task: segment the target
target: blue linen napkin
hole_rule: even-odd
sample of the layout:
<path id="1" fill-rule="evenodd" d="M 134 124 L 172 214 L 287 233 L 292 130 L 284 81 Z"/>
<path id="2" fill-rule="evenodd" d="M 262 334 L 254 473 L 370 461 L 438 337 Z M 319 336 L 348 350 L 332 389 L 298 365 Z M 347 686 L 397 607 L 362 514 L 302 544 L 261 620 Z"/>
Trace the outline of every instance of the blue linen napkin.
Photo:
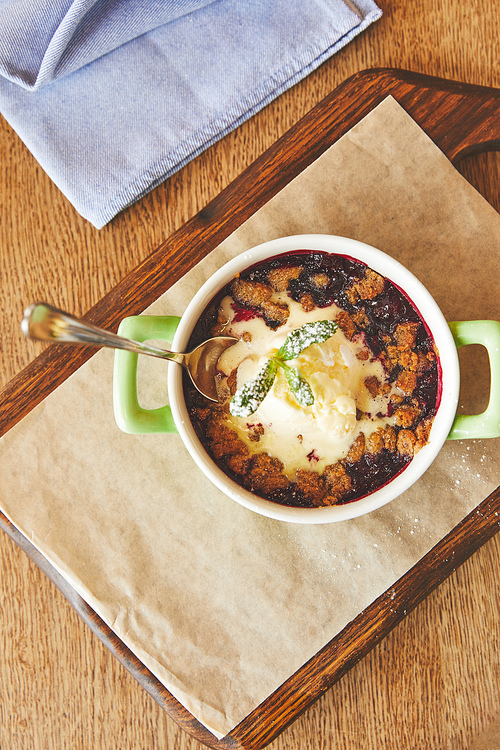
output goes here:
<path id="1" fill-rule="evenodd" d="M 82 216 L 99 228 L 211 145 L 309 73 L 382 15 L 373 0 L 168 0 L 144 3 L 134 0 L 3 0 L 0 4 L 0 111 L 47 173 Z"/>

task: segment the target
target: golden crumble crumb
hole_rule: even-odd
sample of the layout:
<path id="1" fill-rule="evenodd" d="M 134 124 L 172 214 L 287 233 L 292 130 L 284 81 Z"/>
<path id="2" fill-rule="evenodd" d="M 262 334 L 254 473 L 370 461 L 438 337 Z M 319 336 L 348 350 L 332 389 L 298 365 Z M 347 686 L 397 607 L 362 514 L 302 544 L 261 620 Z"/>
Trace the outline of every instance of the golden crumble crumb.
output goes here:
<path id="1" fill-rule="evenodd" d="M 281 325 L 285 323 L 289 316 L 290 312 L 287 305 L 275 303 L 271 301 L 266 300 L 260 306 L 268 320 L 279 323 Z"/>
<path id="2" fill-rule="evenodd" d="M 414 434 L 411 430 L 406 429 L 402 429 L 398 434 L 397 439 L 397 451 L 402 455 L 412 457 L 414 454 L 414 447 L 416 442 L 416 438 Z"/>
<path id="3" fill-rule="evenodd" d="M 363 308 L 357 312 L 353 314 L 352 318 L 356 325 L 360 328 L 366 328 L 370 325 L 370 321 L 366 313 L 365 308 Z"/>
<path id="4" fill-rule="evenodd" d="M 311 281 L 313 285 L 320 289 L 327 287 L 329 282 L 329 276 L 325 273 L 316 273 L 311 276 Z"/>
<path id="5" fill-rule="evenodd" d="M 349 463 L 354 463 L 359 460 L 363 456 L 365 449 L 365 437 L 364 433 L 360 432 L 350 447 L 347 455 L 345 460 Z"/>
<path id="6" fill-rule="evenodd" d="M 385 279 L 377 273 L 371 269 L 367 268 L 363 277 L 353 284 L 346 292 L 346 294 L 351 304 L 355 304 L 359 299 L 366 300 L 371 300 L 383 292 L 385 285 Z"/>
<path id="7" fill-rule="evenodd" d="M 394 412 L 395 421 L 397 425 L 406 428 L 412 425 L 416 420 L 419 415 L 420 411 L 418 407 L 408 404 L 403 404 Z"/>
<path id="8" fill-rule="evenodd" d="M 300 299 L 300 303 L 305 311 L 308 312 L 312 311 L 316 306 L 314 302 L 313 297 L 309 294 L 304 294 Z"/>
<path id="9" fill-rule="evenodd" d="M 350 478 L 342 464 L 336 463 L 326 467 L 324 471 L 323 476 L 327 484 L 327 494 L 323 500 L 329 504 L 336 504 L 340 498 L 346 494 L 351 489 L 352 483 Z"/>
<path id="10" fill-rule="evenodd" d="M 296 484 L 299 491 L 303 494 L 305 498 L 317 506 L 321 505 L 322 501 L 326 494 L 325 484 L 323 480 L 316 471 L 298 470 L 296 475 L 297 479 Z"/>
<path id="11" fill-rule="evenodd" d="M 402 346 L 412 348 L 415 343 L 418 330 L 421 323 L 408 321 L 404 323 L 398 324 L 394 332 L 394 338 L 398 346 Z"/>
<path id="12" fill-rule="evenodd" d="M 341 310 L 336 317 L 336 321 L 339 327 L 345 335 L 347 339 L 352 340 L 357 330 L 354 322 L 348 312 L 344 310 Z"/>
<path id="13" fill-rule="evenodd" d="M 368 391 L 373 398 L 377 397 L 381 392 L 381 384 L 377 377 L 372 375 L 364 379 L 364 383 Z"/>
<path id="14" fill-rule="evenodd" d="M 227 464 L 230 469 L 237 474 L 245 474 L 250 460 L 250 456 L 248 451 L 245 446 L 245 449 L 240 451 L 237 453 L 230 456 L 227 460 Z"/>
<path id="15" fill-rule="evenodd" d="M 397 349 L 399 353 L 398 358 L 399 364 L 405 369 L 409 371 L 414 372 L 419 368 L 420 359 L 418 354 L 411 349 L 402 347 L 398 347 Z"/>
<path id="16" fill-rule="evenodd" d="M 391 427 L 389 426 L 385 428 L 383 434 L 384 446 L 388 451 L 394 452 L 396 448 L 396 431 Z"/>
<path id="17" fill-rule="evenodd" d="M 432 418 L 427 418 L 418 424 L 415 429 L 415 435 L 417 440 L 414 451 L 415 453 L 423 447 L 428 442 L 432 425 Z"/>
<path id="18" fill-rule="evenodd" d="M 417 384 L 417 376 L 415 372 L 406 370 L 403 370 L 397 379 L 396 383 L 396 387 L 400 389 L 405 395 L 411 395 L 413 392 Z"/>
<path id="19" fill-rule="evenodd" d="M 271 287 L 261 282 L 249 281 L 237 277 L 230 285 L 231 292 L 235 301 L 241 304 L 252 306 L 261 306 L 263 302 L 269 299 L 272 295 L 273 291 Z"/>
<path id="20" fill-rule="evenodd" d="M 269 282 L 275 291 L 281 292 L 287 290 L 290 281 L 299 277 L 303 269 L 303 266 L 286 266 L 279 268 L 271 269 L 267 275 Z"/>
<path id="21" fill-rule="evenodd" d="M 379 428 L 368 437 L 366 445 L 368 453 L 373 455 L 378 453 L 382 451 L 385 446 L 384 444 L 383 429 Z"/>
<path id="22" fill-rule="evenodd" d="M 261 453 L 256 455 L 251 459 L 247 473 L 251 485 L 252 491 L 259 491 L 272 492 L 286 488 L 290 483 L 283 471 L 283 464 L 279 459 L 271 457 L 268 453 Z"/>

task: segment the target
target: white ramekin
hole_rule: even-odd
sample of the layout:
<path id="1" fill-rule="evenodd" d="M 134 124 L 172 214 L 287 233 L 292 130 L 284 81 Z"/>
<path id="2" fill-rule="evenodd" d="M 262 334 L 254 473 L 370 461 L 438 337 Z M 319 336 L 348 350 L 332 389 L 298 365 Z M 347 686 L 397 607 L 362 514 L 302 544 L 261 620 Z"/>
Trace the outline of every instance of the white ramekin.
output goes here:
<path id="1" fill-rule="evenodd" d="M 283 521 L 310 524 L 335 522 L 357 517 L 379 508 L 404 492 L 419 479 L 435 459 L 449 434 L 457 411 L 460 378 L 457 350 L 450 328 L 434 299 L 420 281 L 406 268 L 390 256 L 362 242 L 336 236 L 311 234 L 286 237 L 266 242 L 251 249 L 225 264 L 205 282 L 188 306 L 181 319 L 172 344 L 172 350 L 185 351 L 194 327 L 200 315 L 219 290 L 239 272 L 256 263 L 277 255 L 304 249 L 349 256 L 366 264 L 401 288 L 414 304 L 432 334 L 440 359 L 442 374 L 442 391 L 440 403 L 433 423 L 428 443 L 418 452 L 408 466 L 389 483 L 365 497 L 343 505 L 315 508 L 300 508 L 283 506 L 255 495 L 230 479 L 212 460 L 199 440 L 191 423 L 184 400 L 181 367 L 168 367 L 168 387 L 169 401 L 175 425 L 186 447 L 196 464 L 215 486 L 238 503 L 260 514 Z"/>

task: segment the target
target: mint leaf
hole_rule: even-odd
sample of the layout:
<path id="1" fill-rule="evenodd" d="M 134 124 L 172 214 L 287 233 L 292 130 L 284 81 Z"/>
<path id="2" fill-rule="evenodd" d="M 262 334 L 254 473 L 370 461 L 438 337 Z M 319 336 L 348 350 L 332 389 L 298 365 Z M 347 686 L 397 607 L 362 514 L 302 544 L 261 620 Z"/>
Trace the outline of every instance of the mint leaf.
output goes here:
<path id="1" fill-rule="evenodd" d="M 296 358 L 300 353 L 313 344 L 318 343 L 322 343 L 332 336 L 336 332 L 338 325 L 332 321 L 326 320 L 307 323 L 291 332 L 287 337 L 284 343 L 277 353 L 276 358 L 279 360 L 288 360 Z"/>
<path id="2" fill-rule="evenodd" d="M 311 387 L 305 378 L 300 373 L 296 367 L 288 365 L 282 362 L 281 365 L 286 377 L 290 389 L 298 403 L 304 406 L 311 406 L 314 402 L 314 396 Z"/>
<path id="3" fill-rule="evenodd" d="M 229 407 L 230 412 L 234 417 L 247 418 L 256 411 L 271 388 L 275 379 L 278 367 L 283 369 L 290 389 L 298 403 L 305 407 L 314 404 L 314 396 L 310 385 L 297 368 L 286 364 L 286 360 L 295 359 L 303 350 L 316 343 L 323 343 L 336 332 L 338 325 L 332 321 L 325 320 L 307 323 L 300 328 L 292 331 L 274 357 L 270 358 L 255 378 L 246 382 L 235 394 L 231 400 Z"/>
<path id="4" fill-rule="evenodd" d="M 234 416 L 244 418 L 249 416 L 257 410 L 272 386 L 276 375 L 278 364 L 274 358 L 271 358 L 265 365 L 255 378 L 245 382 L 241 389 L 238 389 L 231 400 L 229 407 L 230 413 Z"/>

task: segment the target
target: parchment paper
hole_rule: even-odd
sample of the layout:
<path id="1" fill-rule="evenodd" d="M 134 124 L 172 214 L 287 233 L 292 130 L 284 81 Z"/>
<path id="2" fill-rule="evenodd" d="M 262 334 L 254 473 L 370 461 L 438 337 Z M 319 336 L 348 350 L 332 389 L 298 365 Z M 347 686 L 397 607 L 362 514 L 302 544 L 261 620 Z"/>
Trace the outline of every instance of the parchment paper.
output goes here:
<path id="1" fill-rule="evenodd" d="M 112 352 L 102 350 L 1 439 L 0 459 L 0 507 L 171 692 L 217 736 L 223 736 L 403 574 L 498 485 L 500 440 L 448 442 L 424 477 L 403 496 L 370 515 L 338 524 L 305 526 L 269 520 L 237 505 L 215 489 L 194 465 L 178 436 L 133 436 L 122 434 L 115 425 L 112 407 Z M 150 308 L 157 314 L 181 314 L 200 284 L 225 261 L 261 241 L 289 234 L 320 233 L 343 235 L 371 243 L 406 264 L 432 292 L 448 320 L 498 318 L 500 216 L 452 167 L 448 160 L 393 99 L 389 98 L 283 190 Z M 464 364 L 465 400 L 461 408 L 471 411 L 484 405 L 488 381 L 485 359 L 474 353 Z M 165 364 L 144 358 L 140 366 L 143 404 L 154 407 L 166 399 Z"/>

